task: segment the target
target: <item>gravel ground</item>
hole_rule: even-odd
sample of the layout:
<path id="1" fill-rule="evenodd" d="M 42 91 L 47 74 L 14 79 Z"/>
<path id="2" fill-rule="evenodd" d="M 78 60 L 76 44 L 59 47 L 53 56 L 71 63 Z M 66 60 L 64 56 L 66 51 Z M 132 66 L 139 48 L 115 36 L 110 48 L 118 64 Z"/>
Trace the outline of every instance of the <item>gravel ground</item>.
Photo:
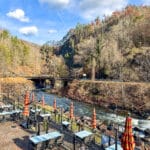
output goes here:
<path id="1" fill-rule="evenodd" d="M 6 122 L 1 122 L 0 125 L 0 149 L 3 150 L 28 150 L 28 141 L 29 133 L 23 130 L 17 123 L 8 121 Z"/>
<path id="2" fill-rule="evenodd" d="M 29 137 L 32 133 L 26 131 L 16 123 L 11 121 L 7 121 L 5 122 L 0 122 L 0 150 L 29 150 Z M 54 148 L 53 150 L 62 150 L 65 148 L 56 147 L 58 148 Z"/>

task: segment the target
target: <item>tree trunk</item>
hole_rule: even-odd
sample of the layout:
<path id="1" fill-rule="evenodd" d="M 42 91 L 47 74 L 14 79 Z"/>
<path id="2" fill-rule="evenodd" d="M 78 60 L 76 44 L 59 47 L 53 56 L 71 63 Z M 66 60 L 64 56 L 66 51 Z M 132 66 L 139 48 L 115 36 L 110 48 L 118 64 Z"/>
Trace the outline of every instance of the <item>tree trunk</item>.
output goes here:
<path id="1" fill-rule="evenodd" d="M 95 57 L 93 57 L 92 60 L 92 66 L 91 79 L 93 81 L 95 81 L 95 74 L 96 62 Z"/>

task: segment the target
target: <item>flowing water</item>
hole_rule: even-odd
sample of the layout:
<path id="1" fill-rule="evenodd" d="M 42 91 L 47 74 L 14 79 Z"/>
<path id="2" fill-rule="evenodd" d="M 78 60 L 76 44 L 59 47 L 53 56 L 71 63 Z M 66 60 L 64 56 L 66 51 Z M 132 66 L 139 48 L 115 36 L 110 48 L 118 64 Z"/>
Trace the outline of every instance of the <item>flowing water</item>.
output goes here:
<path id="1" fill-rule="evenodd" d="M 74 104 L 74 114 L 77 116 L 85 116 L 92 117 L 93 108 L 95 107 L 97 116 L 97 119 L 110 122 L 115 122 L 120 124 L 124 124 L 125 120 L 125 117 L 114 114 L 116 113 L 108 112 L 108 110 L 104 110 L 104 109 L 97 106 L 91 104 L 87 104 L 82 102 L 76 101 L 74 101 L 65 97 L 58 97 L 57 95 L 45 93 L 46 92 L 38 91 L 40 92 L 36 92 L 35 94 L 39 102 L 44 94 L 45 102 L 48 104 L 52 106 L 53 104 L 54 99 L 56 99 L 57 107 L 61 107 L 65 109 L 63 110 L 69 110 L 70 104 L 72 101 Z M 150 120 L 142 120 L 134 119 L 133 117 L 133 125 L 136 126 L 137 126 L 143 129 L 150 128 Z"/>

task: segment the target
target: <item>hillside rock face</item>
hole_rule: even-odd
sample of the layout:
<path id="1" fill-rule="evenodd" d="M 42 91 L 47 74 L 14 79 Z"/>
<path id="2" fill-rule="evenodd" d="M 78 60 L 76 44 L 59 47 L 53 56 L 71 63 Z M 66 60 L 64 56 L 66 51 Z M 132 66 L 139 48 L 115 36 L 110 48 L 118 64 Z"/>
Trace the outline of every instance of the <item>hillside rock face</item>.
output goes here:
<path id="1" fill-rule="evenodd" d="M 150 6 L 138 6 L 140 7 L 132 6 L 128 6 L 124 10 L 119 12 L 117 11 L 112 14 L 112 16 L 106 18 L 102 21 L 98 18 L 90 24 L 84 25 L 78 24 L 75 29 L 70 30 L 64 39 L 64 43 L 59 50 L 59 54 L 65 58 L 66 63 L 69 67 L 71 71 L 72 76 L 80 77 L 83 73 L 87 74 L 88 78 L 91 78 L 92 58 L 95 57 L 96 61 L 96 79 L 109 79 L 113 80 L 115 79 L 125 81 L 150 81 L 150 31 L 146 29 L 150 28 Z"/>
<path id="2" fill-rule="evenodd" d="M 121 110 L 127 110 L 133 113 L 136 113 L 140 115 L 147 113 L 150 113 L 150 100 L 149 102 L 150 95 L 149 90 L 150 92 L 150 84 L 142 83 L 137 83 L 131 82 L 133 83 L 125 82 L 115 82 L 97 81 L 93 82 L 84 80 L 81 81 L 75 80 L 73 82 L 69 84 L 68 90 L 66 95 L 70 98 L 76 100 L 93 104 L 103 107 L 111 109 L 116 109 L 116 107 Z"/>

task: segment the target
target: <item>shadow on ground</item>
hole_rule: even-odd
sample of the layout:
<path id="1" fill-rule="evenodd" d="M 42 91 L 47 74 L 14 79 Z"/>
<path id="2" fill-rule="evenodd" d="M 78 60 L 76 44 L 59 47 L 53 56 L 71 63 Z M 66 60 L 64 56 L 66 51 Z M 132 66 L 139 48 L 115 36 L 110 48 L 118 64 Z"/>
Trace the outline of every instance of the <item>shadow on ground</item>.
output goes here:
<path id="1" fill-rule="evenodd" d="M 14 143 L 20 148 L 23 150 L 29 150 L 29 136 L 23 136 L 25 137 L 20 138 L 22 139 L 18 138 L 13 139 Z"/>

